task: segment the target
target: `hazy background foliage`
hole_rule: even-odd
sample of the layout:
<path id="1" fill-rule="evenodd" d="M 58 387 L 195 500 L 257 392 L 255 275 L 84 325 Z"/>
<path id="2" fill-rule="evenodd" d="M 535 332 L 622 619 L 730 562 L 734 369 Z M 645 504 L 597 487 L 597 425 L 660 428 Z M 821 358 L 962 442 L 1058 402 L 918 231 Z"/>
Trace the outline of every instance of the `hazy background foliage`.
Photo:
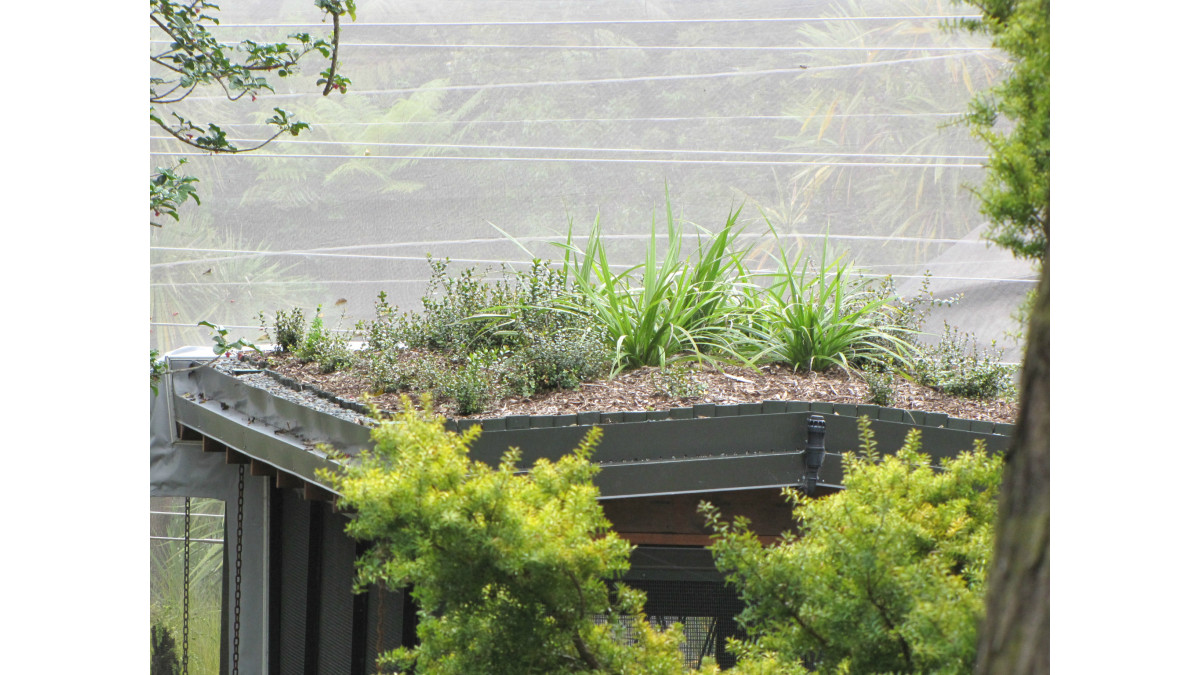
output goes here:
<path id="1" fill-rule="evenodd" d="M 935 294 L 967 293 L 948 317 L 986 342 L 1012 328 L 1008 318 L 1032 283 L 1029 267 L 982 243 L 977 205 L 962 185 L 981 183 L 983 146 L 953 121 L 978 91 L 997 82 L 1006 64 L 983 36 L 942 30 L 943 18 L 972 10 L 936 0 L 643 2 L 467 2 L 362 0 L 356 21 L 343 23 L 340 61 L 354 83 L 346 95 L 322 97 L 314 93 L 320 59 L 251 103 L 198 92 L 178 106 L 191 118 L 219 122 L 233 138 L 264 139 L 272 106 L 282 106 L 311 124 L 311 131 L 243 156 L 191 156 L 187 166 L 205 203 L 182 207 L 179 222 L 151 232 L 151 345 L 163 349 L 208 342 L 199 320 L 240 327 L 238 337 L 258 338 L 256 312 L 346 301 L 347 325 L 373 314 L 373 301 L 382 289 L 400 309 L 416 309 L 428 278 L 425 253 L 467 264 L 528 263 L 529 257 L 494 228 L 498 225 L 543 258 L 556 258 L 547 240 L 565 234 L 569 216 L 586 223 L 599 214 L 613 263 L 640 263 L 651 213 L 662 212 L 664 183 L 680 221 L 717 229 L 730 210 L 742 204 L 747 235 L 764 234 L 766 215 L 786 239 L 816 243 L 828 232 L 832 246 L 879 274 L 894 273 L 903 292 L 930 268 Z M 226 3 L 214 33 L 221 40 L 278 40 L 298 30 L 326 33 L 309 1 L 283 0 L 267 3 Z M 153 129 L 151 167 L 168 165 L 187 150 Z"/>

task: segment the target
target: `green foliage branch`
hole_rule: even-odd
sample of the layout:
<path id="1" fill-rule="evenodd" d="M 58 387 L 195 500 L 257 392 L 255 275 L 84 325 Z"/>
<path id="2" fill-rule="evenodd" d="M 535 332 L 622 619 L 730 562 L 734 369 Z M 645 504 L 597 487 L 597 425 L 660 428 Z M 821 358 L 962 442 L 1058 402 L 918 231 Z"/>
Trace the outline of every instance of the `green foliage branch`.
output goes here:
<path id="1" fill-rule="evenodd" d="M 326 96 L 335 90 L 344 94 L 352 81 L 338 72 L 337 52 L 340 39 L 340 16 L 356 17 L 355 0 L 317 0 L 313 3 L 333 20 L 333 32 L 329 38 L 315 38 L 307 32 L 290 35 L 289 42 L 261 43 L 246 39 L 236 45 L 226 45 L 217 40 L 206 24 L 219 25 L 218 4 L 205 1 L 150 0 L 150 21 L 169 40 L 169 46 L 163 51 L 151 54 L 150 59 L 157 71 L 149 80 L 150 120 L 178 141 L 193 148 L 213 153 L 241 153 L 259 149 L 286 132 L 295 137 L 310 126 L 282 108 L 275 108 L 265 124 L 275 129 L 274 134 L 253 146 L 239 147 L 230 142 L 224 129 L 215 123 L 199 124 L 173 110 L 167 115 L 157 109 L 182 102 L 202 86 L 218 86 L 229 101 L 237 101 L 248 95 L 254 101 L 261 92 L 275 90 L 266 75 L 272 74 L 281 78 L 296 75 L 302 58 L 315 51 L 330 61 L 317 82 Z M 177 208 L 189 198 L 200 201 L 195 191 L 195 178 L 176 174 L 177 166 L 158 169 L 151 177 L 150 210 L 156 216 L 168 215 L 178 221 Z"/>
<path id="2" fill-rule="evenodd" d="M 1050 59 L 1049 0 L 956 0 L 981 10 L 980 19 L 960 19 L 955 25 L 966 30 L 992 35 L 994 46 L 1005 51 L 1011 64 L 1008 76 L 999 84 L 974 98 L 965 119 L 974 135 L 985 142 L 989 150 L 986 179 L 974 191 L 981 201 L 981 211 L 991 222 L 989 237 L 1018 256 L 1045 262 L 1049 249 L 1050 105 Z"/>
<path id="3" fill-rule="evenodd" d="M 406 396 L 400 417 L 372 429 L 373 448 L 321 475 L 342 496 L 340 505 L 352 513 L 347 533 L 373 545 L 357 562 L 356 589 L 360 592 L 379 582 L 396 591 L 410 585 L 419 610 L 418 647 L 397 649 L 381 660 L 381 666 L 409 672 L 518 674 L 537 673 L 679 673 L 679 631 L 654 632 L 641 613 L 643 595 L 613 582 L 628 569 L 631 546 L 610 530 L 591 479 L 599 469 L 589 460 L 600 440 L 600 428 L 593 428 L 574 452 L 553 463 L 545 459 L 523 466 L 518 449 L 508 451 L 496 469 L 468 457 L 469 448 L 480 432 L 478 425 L 461 434 L 445 430 L 443 419 L 427 412 L 433 401 L 425 396 L 420 410 Z"/>
<path id="4" fill-rule="evenodd" d="M 150 384 L 153 394 L 158 395 L 158 386 L 163 376 L 198 369 L 210 365 L 223 356 L 245 349 L 249 349 L 261 354 L 261 350 L 253 343 L 241 338 L 234 341 L 229 341 L 229 330 L 223 327 L 207 321 L 201 321 L 196 325 L 210 328 L 213 332 L 211 338 L 214 343 L 213 350 L 214 358 L 201 364 L 179 369 L 171 370 L 157 349 L 150 349 Z"/>
<path id="5" fill-rule="evenodd" d="M 982 616 L 1003 458 L 988 455 L 982 446 L 935 466 L 920 450 L 920 431 L 912 430 L 897 454 L 881 458 L 867 419 L 860 420 L 861 453 L 845 455 L 845 491 L 815 500 L 787 490 L 797 528 L 774 547 L 764 548 L 745 517 L 726 521 L 710 503 L 700 507 L 714 535 L 712 550 L 716 564 L 748 605 L 739 618 L 750 638 L 732 645 L 742 659 L 767 656 L 783 662 L 806 662 L 818 672 L 875 673 L 970 673 L 974 661 L 976 629 Z"/>

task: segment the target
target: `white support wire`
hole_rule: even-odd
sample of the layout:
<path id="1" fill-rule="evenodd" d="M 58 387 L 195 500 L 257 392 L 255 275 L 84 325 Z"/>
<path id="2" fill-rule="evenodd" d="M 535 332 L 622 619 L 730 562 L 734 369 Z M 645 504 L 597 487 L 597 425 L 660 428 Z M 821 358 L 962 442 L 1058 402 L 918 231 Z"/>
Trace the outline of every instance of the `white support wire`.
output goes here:
<path id="1" fill-rule="evenodd" d="M 517 49 L 586 51 L 591 50 L 660 51 L 696 51 L 709 52 L 732 51 L 759 52 L 763 51 L 808 52 L 824 51 L 835 52 L 903 52 L 926 51 L 981 52 L 1002 51 L 997 48 L 965 46 L 902 46 L 853 47 L 785 46 L 774 45 L 762 46 L 630 45 L 564 45 L 542 44 L 483 44 L 475 43 L 451 44 L 429 43 L 370 43 L 348 44 L 342 43 L 343 47 L 375 48 L 436 49 Z M 166 43 L 170 41 L 151 41 Z"/>
<path id="2" fill-rule="evenodd" d="M 385 95 L 440 91 L 475 91 L 518 88 L 614 84 L 622 84 L 636 82 L 655 82 L 787 74 L 794 75 L 840 70 L 882 67 L 900 64 L 959 58 L 984 53 L 976 51 L 962 53 L 824 66 L 786 68 L 689 74 L 637 76 L 575 80 L 558 80 L 480 84 L 470 84 L 412 87 L 380 90 L 355 90 L 356 95 Z M 271 99 L 310 97 L 310 91 L 284 94 L 272 94 Z M 226 100 L 226 96 L 195 96 L 190 100 Z"/>
<path id="3" fill-rule="evenodd" d="M 203 328 L 205 327 L 194 323 L 182 323 L 160 322 L 153 322 L 153 321 L 148 324 L 151 326 L 176 327 Z M 220 327 L 228 329 L 244 329 L 261 330 L 263 326 L 255 326 L 237 325 L 225 324 Z"/>
<path id="4" fill-rule="evenodd" d="M 350 27 L 438 27 L 463 26 L 536 26 L 559 25 L 618 25 L 663 24 L 730 23 L 753 23 L 786 22 L 808 23 L 817 22 L 945 20 L 980 19 L 981 15 L 897 15 L 893 16 L 850 17 L 768 17 L 744 18 L 665 19 L 578 20 L 498 21 L 450 22 L 356 22 L 346 25 Z M 213 28 L 306 28 L 328 26 L 323 22 L 306 22 L 302 23 L 232 23 L 214 24 Z"/>
<path id="5" fill-rule="evenodd" d="M 151 251 L 195 252 L 210 253 L 234 253 L 238 255 L 150 264 L 150 268 L 169 267 L 191 264 L 200 264 L 257 257 L 280 256 L 321 257 L 369 257 L 357 254 L 336 254 L 340 251 L 367 250 L 385 248 L 502 243 L 515 241 L 548 243 L 565 242 L 567 237 L 557 236 L 540 236 L 477 238 L 449 240 L 434 240 L 363 244 L 278 251 L 269 251 L 242 249 L 150 246 Z M 892 242 L 922 244 L 951 244 L 988 246 L 991 242 L 944 238 L 901 237 L 866 235 L 844 235 L 817 233 L 783 233 L 781 238 Z M 601 240 L 635 240 L 648 239 L 651 234 L 601 234 Z M 525 261 L 466 259 L 456 259 L 455 262 L 470 262 L 492 264 L 530 264 Z M 370 256 L 384 259 L 403 260 L 425 260 L 425 257 L 402 256 Z M 666 234 L 656 234 L 657 238 L 665 238 Z"/>
<path id="6" fill-rule="evenodd" d="M 952 155 L 885 153 L 798 152 L 792 151 L 669 149 L 621 148 L 569 146 L 542 146 L 429 143 L 367 142 L 279 139 L 274 144 L 326 146 L 342 146 L 372 148 L 419 148 L 534 151 L 615 153 L 620 152 L 658 154 L 744 155 L 755 155 L 789 157 L 832 157 L 877 158 L 986 160 L 987 155 Z M 256 142 L 260 139 L 230 138 L 230 142 Z M 169 136 L 151 136 L 151 140 L 170 141 L 176 140 Z"/>
<path id="7" fill-rule="evenodd" d="M 563 163 L 572 162 L 642 164 L 708 165 L 753 166 L 831 166 L 865 168 L 939 168 L 970 169 L 983 168 L 984 164 L 964 163 L 900 162 L 840 162 L 718 159 L 713 160 L 654 158 L 568 157 L 528 157 L 433 155 L 428 156 L 412 155 L 398 156 L 390 155 L 292 154 L 254 152 L 236 155 L 246 158 L 263 159 L 342 159 L 420 161 L 479 161 Z M 150 156 L 181 157 L 206 157 L 215 154 L 203 152 L 150 152 Z"/>
<path id="8" fill-rule="evenodd" d="M 339 47 L 348 48 L 458 49 L 518 49 L 583 51 L 590 50 L 673 51 L 699 51 L 708 52 L 731 51 L 776 51 L 799 52 L 826 51 L 878 52 L 899 51 L 909 52 L 918 51 L 973 51 L 984 52 L 1001 50 L 992 47 L 958 46 L 874 46 L 854 47 L 844 46 L 834 47 L 771 45 L 759 46 L 715 45 L 637 45 L 547 44 L 415 43 L 353 43 L 341 42 Z M 173 45 L 171 40 L 150 40 L 151 45 Z M 222 45 L 227 48 L 235 48 L 241 43 L 229 42 Z"/>
<path id="9" fill-rule="evenodd" d="M 163 287 L 167 288 L 184 287 L 251 286 L 325 285 L 335 284 L 359 285 L 364 284 L 374 284 L 429 283 L 429 278 L 423 279 L 360 280 L 318 280 L 272 281 L 261 282 L 255 281 L 204 282 L 154 283 L 148 284 L 152 287 Z M 1038 283 L 1038 279 L 1033 277 L 1024 278 L 941 276 L 931 274 L 927 276 L 932 282 L 937 280 L 1032 284 Z M 861 276 L 868 278 L 924 279 L 927 275 L 874 274 L 862 272 Z M 773 271 L 763 270 L 753 270 L 751 274 L 762 275 L 771 275 Z M 613 269 L 629 269 L 638 265 L 609 265 Z M 878 267 L 873 265 L 868 268 Z"/>
<path id="10" fill-rule="evenodd" d="M 161 268 L 208 262 L 218 262 L 228 260 L 238 260 L 255 257 L 278 256 L 295 256 L 309 258 L 319 258 L 323 257 L 347 259 L 371 259 L 400 261 L 423 262 L 428 259 L 424 256 L 398 256 L 359 254 L 304 252 L 277 252 L 259 251 L 246 255 L 156 263 L 151 263 L 150 268 Z M 453 262 L 460 263 L 485 264 L 531 264 L 518 262 L 514 263 L 503 260 L 457 258 Z M 151 247 L 151 250 L 173 250 L 160 247 Z"/>
<path id="11" fill-rule="evenodd" d="M 463 125 L 506 124 L 548 124 L 594 122 L 690 122 L 750 120 L 803 121 L 802 115 L 742 115 L 738 116 L 687 116 L 608 118 L 560 118 L 500 120 L 407 121 L 391 122 L 316 122 L 309 124 L 313 128 L 355 126 L 382 126 Z M 828 117 L 833 119 L 856 118 L 891 118 L 962 117 L 964 112 L 931 112 L 927 113 L 879 113 L 813 114 L 822 118 Z M 248 126 L 264 126 L 260 123 L 250 122 L 228 122 L 223 125 L 229 127 Z M 151 125 L 151 129 L 159 129 L 158 125 Z"/>
<path id="12" fill-rule="evenodd" d="M 190 515 L 183 512 L 169 511 L 150 511 L 150 515 L 162 515 L 183 516 Z M 224 514 L 190 513 L 191 518 L 201 516 L 206 517 L 225 518 Z"/>
<path id="13" fill-rule="evenodd" d="M 248 258 L 276 256 L 320 257 L 370 257 L 395 260 L 425 260 L 425 257 L 407 256 L 367 256 L 360 254 L 342 254 L 337 252 L 403 247 L 417 247 L 474 244 L 511 243 L 515 241 L 546 243 L 566 242 L 567 236 L 555 235 L 551 236 L 536 236 L 479 238 L 393 242 L 272 251 L 245 249 L 152 246 L 150 250 L 155 251 L 238 254 L 225 256 L 156 263 L 150 265 L 151 269 L 237 260 Z M 780 238 L 892 242 L 922 244 L 950 244 L 987 246 L 991 243 L 983 240 L 968 240 L 945 238 L 902 237 L 867 235 L 844 235 L 817 233 L 783 233 Z M 601 235 L 601 240 L 638 240 L 647 239 L 652 235 L 648 234 L 613 234 Z M 531 264 L 527 261 L 469 259 L 455 259 L 454 262 L 469 262 L 489 264 Z M 655 234 L 659 238 L 665 238 L 666 234 Z"/>

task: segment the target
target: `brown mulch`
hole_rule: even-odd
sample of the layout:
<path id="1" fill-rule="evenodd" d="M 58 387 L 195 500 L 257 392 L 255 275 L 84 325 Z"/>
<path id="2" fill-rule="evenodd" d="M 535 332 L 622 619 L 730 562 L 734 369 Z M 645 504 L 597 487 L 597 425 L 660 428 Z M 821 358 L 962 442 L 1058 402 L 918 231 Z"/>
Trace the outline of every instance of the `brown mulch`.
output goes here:
<path id="1" fill-rule="evenodd" d="M 578 390 L 551 392 L 525 398 L 513 397 L 502 399 L 484 413 L 465 416 L 456 414 L 453 401 L 437 401 L 437 412 L 448 417 L 477 419 L 513 415 L 566 414 L 593 411 L 659 410 L 705 403 L 723 404 L 760 402 L 770 400 L 794 400 L 860 404 L 867 403 L 868 387 L 860 378 L 848 375 L 836 368 L 822 373 L 795 373 L 788 367 L 768 366 L 758 370 L 726 365 L 719 368 L 708 366 L 692 368 L 688 376 L 691 382 L 703 385 L 703 393 L 695 397 L 683 398 L 665 393 L 660 369 L 647 367 L 621 373 L 612 379 L 583 383 Z M 1009 423 L 1015 423 L 1016 403 L 1007 401 L 958 398 L 896 378 L 891 407 L 930 412 L 942 412 L 957 418 Z M 310 384 L 345 399 L 361 400 L 369 385 L 366 379 L 351 370 L 322 374 L 315 363 L 302 364 L 289 355 L 271 354 L 268 368 L 293 379 Z M 400 394 L 379 394 L 370 398 L 383 411 L 396 411 L 400 406 Z"/>

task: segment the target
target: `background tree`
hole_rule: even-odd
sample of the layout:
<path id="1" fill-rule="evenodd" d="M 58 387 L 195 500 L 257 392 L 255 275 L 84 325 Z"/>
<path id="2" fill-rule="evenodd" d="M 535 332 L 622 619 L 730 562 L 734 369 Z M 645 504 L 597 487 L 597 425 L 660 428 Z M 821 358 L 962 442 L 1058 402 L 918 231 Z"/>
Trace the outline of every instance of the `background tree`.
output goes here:
<path id="1" fill-rule="evenodd" d="M 974 100 L 969 118 L 973 131 L 987 143 L 990 152 L 986 181 L 975 190 L 982 202 L 982 212 L 992 221 L 991 238 L 1020 256 L 1039 260 L 1043 268 L 1027 331 L 1027 345 L 1021 379 L 1019 413 L 1000 498 L 993 569 L 985 623 L 979 639 L 977 673 L 1049 673 L 1049 543 L 1050 529 L 1049 366 L 1050 238 L 1049 145 L 1050 73 L 1049 0 L 962 0 L 981 11 L 981 19 L 962 23 L 966 28 L 992 35 L 995 46 L 1007 51 L 1012 63 L 1007 80 Z"/>
<path id="2" fill-rule="evenodd" d="M 880 460 L 866 419 L 860 426 L 864 455 L 846 457 L 845 491 L 819 499 L 809 499 L 789 490 L 798 532 L 785 534 L 782 543 L 765 549 L 744 518 L 725 523 L 711 505 L 701 506 L 716 534 L 712 550 L 718 568 L 727 574 L 748 606 L 739 618 L 750 638 L 733 646 L 740 658 L 738 671 L 764 660 L 778 664 L 808 664 L 819 672 L 877 673 L 881 672 L 970 673 L 973 665 L 976 628 L 982 615 L 1002 459 L 977 448 L 935 468 L 920 451 L 919 432 L 913 430 L 898 453 Z"/>
<path id="3" fill-rule="evenodd" d="M 199 0 L 180 2 L 172 0 L 151 0 L 150 20 L 168 39 L 169 45 L 165 50 L 151 54 L 152 72 L 150 79 L 150 120 L 182 144 L 205 151 L 219 153 L 241 153 L 259 149 L 286 132 L 295 137 L 309 125 L 280 107 L 264 122 L 274 130 L 271 136 L 251 146 L 238 146 L 230 142 L 224 129 L 215 123 L 196 123 L 173 109 L 168 116 L 161 109 L 181 103 L 199 89 L 218 86 L 228 100 L 237 101 L 249 96 L 253 102 L 262 91 L 274 91 L 267 75 L 285 77 L 296 74 L 302 58 L 315 51 L 331 61 L 317 82 L 325 96 L 336 90 L 344 94 L 351 82 L 337 71 L 341 15 L 355 19 L 355 0 L 315 0 L 314 4 L 333 19 L 333 34 L 327 39 L 314 39 L 309 33 L 297 33 L 288 37 L 292 42 L 262 43 L 247 39 L 235 46 L 221 44 L 204 23 L 219 24 L 217 4 Z M 160 168 L 150 177 L 150 209 L 155 217 L 169 216 L 178 221 L 178 209 L 190 199 L 199 204 L 194 177 L 175 173 L 182 161 L 176 167 Z"/>

